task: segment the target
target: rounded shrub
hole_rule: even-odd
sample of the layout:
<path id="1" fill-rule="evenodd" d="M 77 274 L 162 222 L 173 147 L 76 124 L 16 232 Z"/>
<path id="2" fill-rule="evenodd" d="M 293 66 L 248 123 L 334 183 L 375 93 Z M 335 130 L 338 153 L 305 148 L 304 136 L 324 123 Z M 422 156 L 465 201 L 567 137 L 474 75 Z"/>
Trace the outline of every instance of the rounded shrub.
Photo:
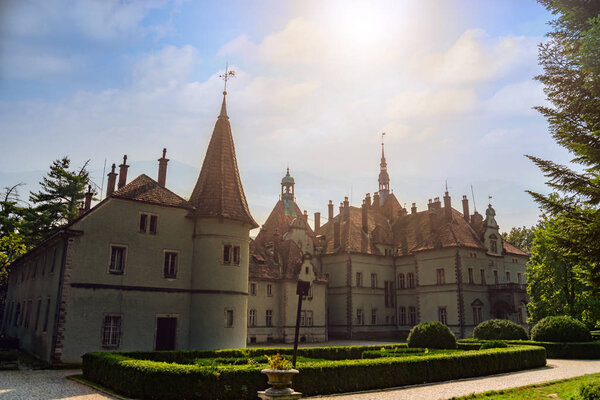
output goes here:
<path id="1" fill-rule="evenodd" d="M 492 319 L 483 322 L 476 326 L 473 333 L 473 337 L 480 340 L 527 340 L 528 338 L 527 333 L 524 327 L 509 320 L 497 319 Z"/>
<path id="2" fill-rule="evenodd" d="M 508 347 L 506 343 L 502 341 L 494 340 L 484 342 L 479 349 L 482 350 L 486 349 L 499 348 L 504 348 Z"/>
<path id="3" fill-rule="evenodd" d="M 552 316 L 541 319 L 531 330 L 532 340 L 546 342 L 584 342 L 591 341 L 592 339 L 589 329 L 581 322 L 569 316 Z"/>
<path id="4" fill-rule="evenodd" d="M 456 339 L 454 335 L 446 325 L 436 321 L 437 322 L 426 322 L 420 323 L 412 328 L 408 337 L 408 347 L 415 348 L 453 349 L 456 349 Z"/>

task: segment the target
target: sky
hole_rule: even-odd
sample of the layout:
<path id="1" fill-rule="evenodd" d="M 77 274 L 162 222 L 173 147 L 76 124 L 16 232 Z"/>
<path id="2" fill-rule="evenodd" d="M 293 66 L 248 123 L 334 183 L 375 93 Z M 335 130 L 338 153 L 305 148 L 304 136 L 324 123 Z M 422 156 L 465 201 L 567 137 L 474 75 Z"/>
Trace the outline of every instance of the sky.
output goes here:
<path id="1" fill-rule="evenodd" d="M 193 190 L 222 100 L 223 82 L 219 78 L 227 63 L 237 76 L 228 83 L 227 106 L 235 142 L 239 169 L 250 210 L 261 225 L 278 199 L 281 180 L 288 166 L 296 181 L 296 197 L 299 208 L 326 215 L 329 199 L 338 205 L 346 196 L 358 207 L 366 194 L 376 192 L 381 152 L 381 132 L 385 132 L 385 150 L 393 192 L 402 204 L 424 210 L 429 198 L 442 196 L 447 183 L 455 208 L 462 210 L 460 200 L 465 193 L 481 213 L 491 200 L 501 229 L 535 224 L 540 211 L 525 190 L 547 192 L 543 175 L 524 155 L 530 154 L 564 163 L 571 157 L 549 137 L 547 121 L 531 107 L 546 104 L 543 86 L 532 78 L 542 71 L 537 63 L 537 45 L 544 41 L 551 15 L 534 0 L 256 1 L 216 1 L 3 0 L 0 9 L 0 188 L 24 182 L 19 194 L 25 201 L 53 160 L 68 156 L 76 168 L 87 162 L 94 184 L 102 187 L 104 162 L 120 164 L 123 154 L 128 154 L 129 180 L 142 172 L 156 178 L 158 160 L 164 147 L 170 160 L 166 186 L 185 197 Z"/>

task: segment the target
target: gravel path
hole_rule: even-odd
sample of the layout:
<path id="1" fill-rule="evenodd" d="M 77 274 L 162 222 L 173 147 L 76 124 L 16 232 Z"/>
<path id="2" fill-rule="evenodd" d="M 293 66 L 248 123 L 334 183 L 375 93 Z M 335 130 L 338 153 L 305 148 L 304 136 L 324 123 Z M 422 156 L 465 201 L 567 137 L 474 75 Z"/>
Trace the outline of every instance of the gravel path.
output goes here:
<path id="1" fill-rule="evenodd" d="M 459 396 L 491 390 L 498 390 L 516 387 L 553 380 L 568 378 L 587 374 L 600 372 L 600 360 L 557 360 L 551 359 L 546 367 L 533 370 L 510 373 L 488 377 L 476 378 L 457 381 L 375 392 L 322 397 L 318 399 L 347 400 L 400 400 L 404 399 L 421 400 L 448 399 L 454 396 Z M 48 400 L 52 399 L 69 400 L 114 400 L 114 398 L 97 392 L 86 386 L 66 379 L 65 376 L 82 373 L 80 370 L 40 370 L 36 371 L 0 371 L 0 400 Z"/>
<path id="2" fill-rule="evenodd" d="M 546 367 L 532 370 L 509 373 L 499 375 L 448 382 L 375 392 L 346 395 L 319 397 L 320 400 L 326 399 L 339 400 L 420 400 L 448 399 L 454 396 L 461 396 L 493 390 L 499 390 L 517 387 L 549 381 L 574 377 L 587 374 L 600 372 L 600 360 L 566 360 L 548 359 Z"/>

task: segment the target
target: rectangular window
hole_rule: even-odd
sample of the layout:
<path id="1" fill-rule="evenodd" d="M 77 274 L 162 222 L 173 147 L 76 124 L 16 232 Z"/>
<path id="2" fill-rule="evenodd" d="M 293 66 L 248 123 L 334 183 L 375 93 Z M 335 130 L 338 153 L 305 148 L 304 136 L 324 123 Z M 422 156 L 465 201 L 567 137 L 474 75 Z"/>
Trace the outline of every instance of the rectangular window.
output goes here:
<path id="1" fill-rule="evenodd" d="M 398 276 L 398 288 L 400 289 L 404 289 L 405 287 L 405 275 L 402 273 L 401 272 Z"/>
<path id="2" fill-rule="evenodd" d="M 37 332 L 39 324 L 40 313 L 41 309 L 42 301 L 41 299 L 38 299 L 37 304 L 35 322 L 34 327 L 34 331 L 36 331 Z"/>
<path id="3" fill-rule="evenodd" d="M 497 272 L 497 270 L 493 270 L 494 282 L 495 284 L 499 284 L 498 270 Z"/>
<path id="4" fill-rule="evenodd" d="M 372 309 L 371 319 L 371 323 L 372 325 L 376 325 L 377 323 L 377 309 Z"/>
<path id="5" fill-rule="evenodd" d="M 510 271 L 506 271 L 505 273 L 506 277 L 506 282 L 509 283 L 511 282 L 511 275 Z"/>
<path id="6" fill-rule="evenodd" d="M 436 282 L 438 285 L 442 285 L 445 284 L 445 277 L 444 270 L 443 268 L 439 268 L 437 269 L 436 270 L 436 278 L 437 278 Z"/>
<path id="7" fill-rule="evenodd" d="M 232 256 L 232 246 L 230 245 L 224 245 L 223 248 L 223 264 L 231 264 Z"/>
<path id="8" fill-rule="evenodd" d="M 233 246 L 233 264 L 238 265 L 240 264 L 240 250 L 241 252 L 240 246 Z"/>
<path id="9" fill-rule="evenodd" d="M 377 275 L 375 274 L 371 274 L 371 288 L 377 288 Z"/>
<path id="10" fill-rule="evenodd" d="M 233 327 L 234 321 L 234 313 L 232 309 L 225 309 L 225 327 Z"/>
<path id="11" fill-rule="evenodd" d="M 480 271 L 480 280 L 482 285 L 484 285 L 486 284 L 486 280 L 485 271 L 486 270 L 482 269 Z"/>
<path id="12" fill-rule="evenodd" d="M 414 274 L 412 273 L 408 273 L 407 276 L 407 287 L 409 288 L 413 288 L 415 287 L 415 283 Z"/>
<path id="13" fill-rule="evenodd" d="M 122 319 L 120 315 L 105 315 L 104 317 L 102 329 L 102 347 L 106 349 L 115 349 L 119 348 L 121 339 L 121 327 Z"/>
<path id="14" fill-rule="evenodd" d="M 357 325 L 364 325 L 364 317 L 363 310 L 361 309 L 357 309 Z"/>
<path id="15" fill-rule="evenodd" d="M 48 327 L 49 315 L 51 299 L 49 297 L 46 302 L 46 308 L 43 326 L 43 332 L 46 332 Z"/>
<path id="16" fill-rule="evenodd" d="M 32 300 L 28 300 L 27 302 L 25 320 L 24 327 L 29 329 L 31 312 L 32 304 Z"/>
<path id="17" fill-rule="evenodd" d="M 524 323 L 523 322 L 523 309 L 522 307 L 518 307 L 517 314 L 517 322 L 520 324 Z"/>
<path id="18" fill-rule="evenodd" d="M 393 288 L 393 281 L 385 281 L 384 283 L 385 303 L 385 307 L 389 307 L 392 308 L 395 306 Z"/>
<path id="19" fill-rule="evenodd" d="M 249 294 L 252 296 L 256 296 L 256 283 L 249 283 Z"/>
<path id="20" fill-rule="evenodd" d="M 56 260 L 57 252 L 57 248 L 55 247 L 53 251 L 53 254 L 51 264 L 51 268 L 50 272 L 53 273 L 55 269 Z"/>
<path id="21" fill-rule="evenodd" d="M 272 325 L 273 314 L 273 310 L 266 310 L 265 319 L 265 323 L 267 327 L 271 327 Z"/>
<path id="22" fill-rule="evenodd" d="M 109 273 L 116 274 L 122 274 L 124 270 L 126 255 L 126 246 L 111 245 L 111 256 L 110 260 Z"/>
<path id="23" fill-rule="evenodd" d="M 517 278 L 518 284 L 522 284 L 522 275 L 521 273 L 517 273 Z"/>
<path id="24" fill-rule="evenodd" d="M 362 287 L 362 273 L 360 272 L 356 272 L 356 287 Z"/>
<path id="25" fill-rule="evenodd" d="M 254 327 L 256 324 L 256 317 L 257 313 L 255 309 L 250 309 L 249 311 L 248 322 L 248 326 L 250 327 Z"/>
<path id="26" fill-rule="evenodd" d="M 305 326 L 306 311 L 302 310 L 300 316 L 300 326 Z"/>
<path id="27" fill-rule="evenodd" d="M 176 278 L 177 272 L 178 257 L 178 253 L 176 252 L 165 251 L 164 256 L 164 261 L 163 272 L 164 278 L 169 278 L 173 279 Z"/>
<path id="28" fill-rule="evenodd" d="M 473 268 L 468 268 L 468 282 L 469 284 L 473 284 L 474 283 Z"/>
<path id="29" fill-rule="evenodd" d="M 311 310 L 307 310 L 306 313 L 306 317 L 305 321 L 306 325 L 304 326 L 313 326 L 313 311 Z"/>
<path id="30" fill-rule="evenodd" d="M 406 325 L 406 306 L 405 308 L 404 306 L 399 308 L 399 324 L 402 325 Z"/>
<path id="31" fill-rule="evenodd" d="M 447 323 L 447 312 L 446 307 L 439 307 L 438 310 L 438 318 L 440 322 L 446 325 Z"/>
<path id="32" fill-rule="evenodd" d="M 146 233 L 147 231 L 148 214 L 141 213 L 143 214 L 140 214 L 139 228 L 139 232 L 142 233 Z"/>
<path id="33" fill-rule="evenodd" d="M 416 307 L 412 306 L 410 307 L 409 308 L 409 315 L 410 325 L 416 325 L 417 321 L 416 314 Z"/>
<path id="34" fill-rule="evenodd" d="M 472 307 L 473 313 L 473 319 L 474 325 L 478 325 L 479 324 L 483 321 L 482 314 L 482 307 L 477 306 L 473 306 L 475 307 Z"/>
<path id="35" fill-rule="evenodd" d="M 267 296 L 270 297 L 273 295 L 272 292 L 272 284 L 267 284 Z"/>
<path id="36" fill-rule="evenodd" d="M 157 224 L 158 216 L 156 215 L 150 215 L 149 233 L 153 235 L 155 235 L 157 232 Z"/>

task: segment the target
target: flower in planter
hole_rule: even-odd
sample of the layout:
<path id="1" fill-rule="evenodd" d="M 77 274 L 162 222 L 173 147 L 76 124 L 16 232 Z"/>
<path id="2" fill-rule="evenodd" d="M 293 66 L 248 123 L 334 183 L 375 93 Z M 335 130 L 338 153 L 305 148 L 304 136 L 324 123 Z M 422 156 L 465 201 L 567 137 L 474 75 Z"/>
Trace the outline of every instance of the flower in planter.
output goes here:
<path id="1" fill-rule="evenodd" d="M 274 370 L 289 370 L 293 368 L 292 362 L 287 358 L 284 357 L 278 353 L 275 355 L 269 356 L 265 356 L 267 359 L 269 363 L 270 368 Z"/>

